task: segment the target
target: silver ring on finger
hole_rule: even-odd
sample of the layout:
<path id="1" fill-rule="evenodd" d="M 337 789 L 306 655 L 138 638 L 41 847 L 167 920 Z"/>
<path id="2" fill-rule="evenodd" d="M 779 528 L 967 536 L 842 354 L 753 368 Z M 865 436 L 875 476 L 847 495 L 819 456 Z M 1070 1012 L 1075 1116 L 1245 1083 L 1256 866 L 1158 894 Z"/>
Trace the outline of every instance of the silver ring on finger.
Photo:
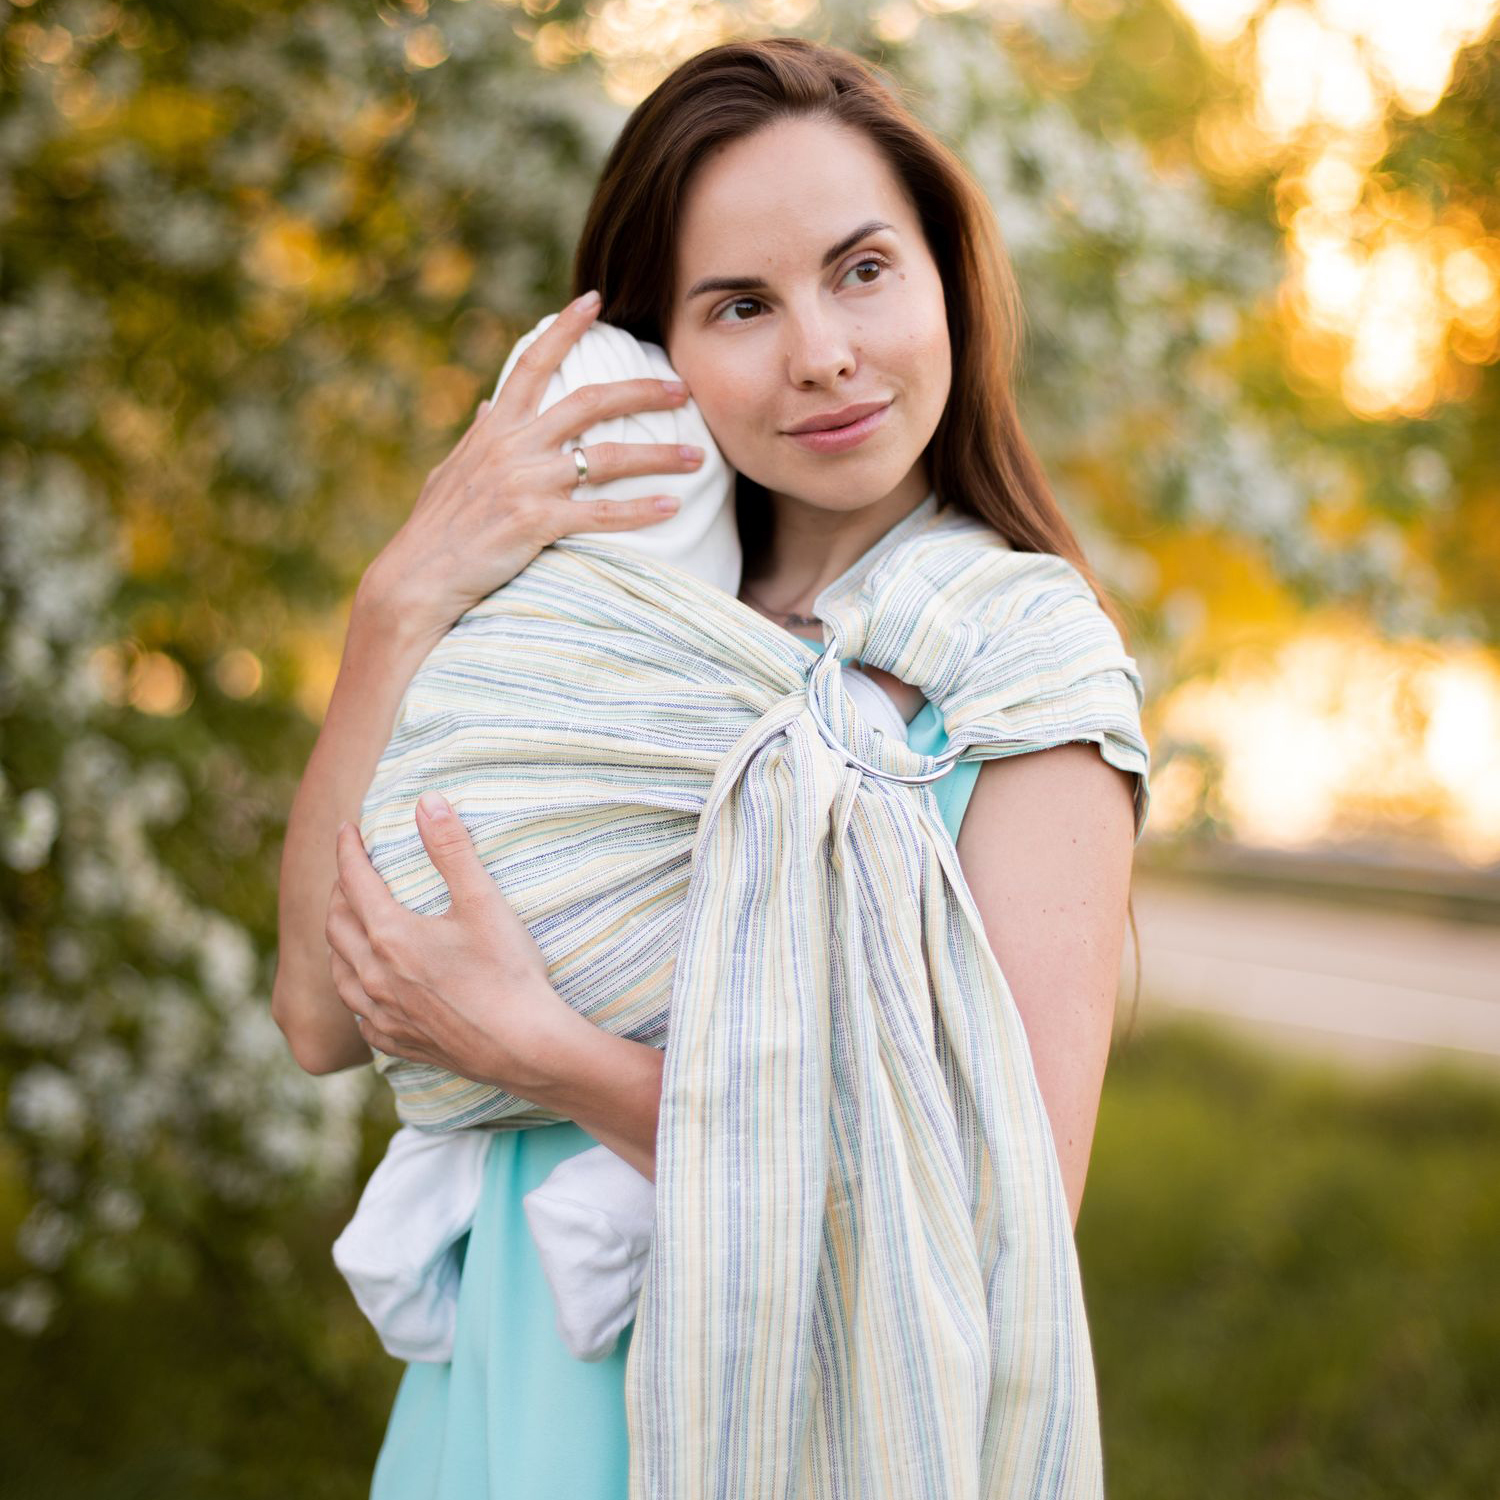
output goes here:
<path id="1" fill-rule="evenodd" d="M 588 461 L 584 449 L 580 447 L 575 447 L 571 450 L 577 470 L 577 479 L 576 483 L 580 485 L 586 483 L 588 479 Z"/>

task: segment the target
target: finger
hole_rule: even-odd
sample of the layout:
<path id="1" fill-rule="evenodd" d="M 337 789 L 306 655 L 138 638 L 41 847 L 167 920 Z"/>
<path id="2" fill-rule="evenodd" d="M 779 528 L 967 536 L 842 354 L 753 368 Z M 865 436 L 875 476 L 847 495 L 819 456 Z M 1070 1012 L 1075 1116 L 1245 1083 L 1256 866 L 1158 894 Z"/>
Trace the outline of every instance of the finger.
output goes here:
<path id="1" fill-rule="evenodd" d="M 479 403 L 461 442 L 465 442 L 481 428 L 486 417 L 493 408 L 492 399 L 486 398 Z"/>
<path id="2" fill-rule="evenodd" d="M 601 442 L 587 445 L 583 448 L 588 470 L 588 483 L 595 485 L 641 476 L 674 476 L 699 472 L 703 467 L 707 455 L 699 444 Z M 548 456 L 545 464 L 528 465 L 529 472 L 544 480 L 547 485 L 570 494 L 579 484 L 576 462 L 571 449 Z"/>
<path id="3" fill-rule="evenodd" d="M 368 1017 L 356 1016 L 356 1027 L 363 1040 L 375 1050 L 388 1056 L 404 1056 L 396 1039 L 372 1024 Z"/>
<path id="4" fill-rule="evenodd" d="M 392 909 L 401 910 L 382 878 L 370 862 L 357 824 L 346 822 L 341 825 L 336 840 L 336 854 L 339 873 L 339 884 L 350 907 L 367 935 L 371 932 L 376 923 L 389 916 Z"/>
<path id="5" fill-rule="evenodd" d="M 535 415 L 548 385 L 567 351 L 599 315 L 601 303 L 586 303 L 582 297 L 571 302 L 519 355 L 496 395 L 496 405 L 502 408 L 510 419 L 507 425 L 518 425 Z"/>
<path id="6" fill-rule="evenodd" d="M 580 501 L 565 499 L 556 501 L 545 517 L 553 540 L 576 532 L 615 531 L 630 530 L 661 522 L 680 509 L 680 497 L 666 494 L 653 494 L 645 497 L 628 500 L 597 499 Z"/>
<path id="7" fill-rule="evenodd" d="M 416 817 L 419 834 L 435 867 L 446 883 L 452 906 L 493 896 L 494 883 L 480 860 L 463 820 L 440 793 L 429 790 L 418 799 Z"/>
<path id="8" fill-rule="evenodd" d="M 342 896 L 340 887 L 336 885 L 337 899 L 332 901 L 325 921 L 325 936 L 331 951 L 352 966 L 362 962 L 370 950 L 368 937 L 348 902 Z"/>
<path id="9" fill-rule="evenodd" d="M 581 385 L 548 407 L 528 427 L 528 444 L 543 452 L 556 452 L 571 438 L 578 437 L 602 420 L 645 410 L 667 410 L 684 406 L 689 398 L 686 388 L 676 392 L 672 387 L 683 383 L 652 377 L 639 377 Z"/>
<path id="10" fill-rule="evenodd" d="M 330 894 L 328 906 L 328 912 L 330 916 L 336 911 L 350 912 L 351 908 L 340 883 L 336 878 Z"/>
<path id="11" fill-rule="evenodd" d="M 358 1019 L 368 1019 L 377 1006 L 361 985 L 355 967 L 336 950 L 330 952 L 330 969 L 338 998 Z"/>
<path id="12" fill-rule="evenodd" d="M 341 960 L 335 960 L 331 965 L 337 996 L 351 1013 L 361 1038 L 370 1046 L 388 1055 L 397 1055 L 398 1044 L 395 1037 L 385 1030 L 380 1023 L 378 1002 L 366 993 L 352 967 Z"/>

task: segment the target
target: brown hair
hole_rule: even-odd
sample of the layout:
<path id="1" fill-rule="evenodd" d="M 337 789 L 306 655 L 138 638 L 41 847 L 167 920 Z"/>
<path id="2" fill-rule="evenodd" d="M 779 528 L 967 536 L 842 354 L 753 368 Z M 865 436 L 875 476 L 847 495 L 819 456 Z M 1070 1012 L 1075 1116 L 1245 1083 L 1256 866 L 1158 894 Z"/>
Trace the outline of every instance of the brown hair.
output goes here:
<path id="1" fill-rule="evenodd" d="M 924 455 L 939 507 L 952 506 L 987 522 L 1016 550 L 1057 554 L 1078 569 L 1129 647 L 1125 621 L 1096 578 L 1020 424 L 1013 391 L 1024 316 L 1019 290 L 989 200 L 956 155 L 915 116 L 900 85 L 854 53 L 804 38 L 785 36 L 731 41 L 699 52 L 674 69 L 630 114 L 605 162 L 583 225 L 573 267 L 572 297 L 597 287 L 603 296 L 600 319 L 662 346 L 671 320 L 679 213 L 694 171 L 713 150 L 782 120 L 809 116 L 864 133 L 880 151 L 913 203 L 943 284 L 953 362 L 949 399 Z M 748 577 L 766 548 L 769 509 L 763 488 L 742 473 L 737 480 L 736 510 Z M 1133 908 L 1127 906 L 1135 948 L 1138 1001 L 1140 962 Z"/>

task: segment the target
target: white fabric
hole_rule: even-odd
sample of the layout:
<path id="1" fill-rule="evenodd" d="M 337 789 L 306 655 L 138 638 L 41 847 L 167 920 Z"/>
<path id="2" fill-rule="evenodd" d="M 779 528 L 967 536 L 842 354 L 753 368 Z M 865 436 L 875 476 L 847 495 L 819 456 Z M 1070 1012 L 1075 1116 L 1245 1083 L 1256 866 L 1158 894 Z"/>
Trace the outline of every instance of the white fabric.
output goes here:
<path id="1" fill-rule="evenodd" d="M 856 664 L 851 662 L 843 668 L 843 685 L 862 715 L 870 725 L 888 735 L 904 741 L 906 737 L 906 722 L 892 696 L 871 676 Z"/>
<path id="2" fill-rule="evenodd" d="M 485 1155 L 493 1136 L 485 1131 L 426 1132 L 405 1126 L 397 1130 L 366 1185 L 353 1218 L 333 1244 L 332 1257 L 388 1352 L 405 1361 L 445 1361 L 452 1357 L 460 1263 L 456 1244 L 472 1225 L 480 1195 Z"/>
<path id="3" fill-rule="evenodd" d="M 602 1144 L 571 1156 L 558 1164 L 539 1187 L 523 1196 L 523 1207 L 554 1300 L 558 1332 L 572 1354 L 583 1361 L 597 1361 L 612 1352 L 622 1331 L 634 1316 L 655 1225 L 655 1184 Z"/>
<path id="4" fill-rule="evenodd" d="M 696 444 L 704 449 L 705 458 L 694 472 L 666 471 L 580 484 L 570 492 L 574 500 L 629 500 L 661 493 L 679 495 L 682 503 L 676 513 L 660 521 L 623 531 L 569 533 L 580 538 L 622 542 L 643 556 L 665 560 L 732 594 L 739 594 L 742 560 L 734 503 L 735 474 L 719 450 L 692 395 L 681 406 L 632 412 L 604 419 L 559 444 L 562 452 L 599 443 Z M 596 320 L 564 354 L 540 401 L 540 413 L 583 386 L 637 378 L 678 379 L 662 346 L 638 338 L 618 327 Z M 519 357 L 560 315 L 548 314 L 516 342 L 494 388 L 497 396 Z"/>

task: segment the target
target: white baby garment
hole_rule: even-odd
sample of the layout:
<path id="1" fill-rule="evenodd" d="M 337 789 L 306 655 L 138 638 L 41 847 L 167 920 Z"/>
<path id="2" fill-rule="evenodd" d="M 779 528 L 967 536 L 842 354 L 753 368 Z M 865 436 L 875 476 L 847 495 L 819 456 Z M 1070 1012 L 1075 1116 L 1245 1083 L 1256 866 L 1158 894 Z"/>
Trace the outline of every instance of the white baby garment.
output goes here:
<path id="1" fill-rule="evenodd" d="M 424 1132 L 402 1125 L 366 1185 L 353 1218 L 333 1245 L 333 1258 L 388 1352 L 404 1361 L 445 1362 L 452 1358 L 460 1264 L 457 1243 L 474 1223 L 491 1131 Z M 558 1332 L 571 1353 L 587 1362 L 607 1357 L 634 1313 L 655 1223 L 654 1184 L 618 1155 L 601 1145 L 564 1159 L 522 1203 L 554 1299 Z M 633 530 L 573 534 L 614 542 L 681 567 L 734 595 L 739 591 L 742 560 L 734 511 L 734 473 L 722 457 L 691 397 L 683 406 L 605 419 L 563 443 L 563 449 L 605 441 L 700 444 L 706 457 L 695 473 L 641 476 L 578 486 L 574 498 L 623 500 L 664 491 L 682 496 L 680 510 L 665 521 Z M 596 320 L 564 355 L 539 405 L 542 412 L 582 385 L 639 377 L 676 378 L 662 348 Z M 843 669 L 845 686 L 862 714 L 881 731 L 905 739 L 905 723 L 891 698 L 874 679 L 852 664 Z M 520 355 L 559 315 L 550 313 L 518 341 L 501 372 L 497 393 Z"/>
<path id="2" fill-rule="evenodd" d="M 331 1247 L 333 1259 L 388 1352 L 405 1361 L 446 1361 L 452 1356 L 460 1267 L 457 1243 L 473 1224 L 481 1189 L 484 1160 L 492 1135 L 481 1131 L 425 1133 L 404 1125 L 393 1134 L 386 1151 L 364 1188 L 355 1215 Z"/>
<path id="3" fill-rule="evenodd" d="M 599 1145 L 562 1160 L 538 1187 L 523 1196 L 523 1206 L 542 1267 L 553 1296 L 558 1331 L 570 1352 L 583 1361 L 595 1361 L 611 1354 L 624 1327 L 632 1320 L 645 1272 L 655 1220 L 655 1184 L 609 1148 Z"/>
<path id="4" fill-rule="evenodd" d="M 603 419 L 561 443 L 562 452 L 599 443 L 696 444 L 704 449 L 704 459 L 694 472 L 665 471 L 580 484 L 570 491 L 571 499 L 624 501 L 666 492 L 681 497 L 680 509 L 663 520 L 623 531 L 570 533 L 580 539 L 617 541 L 639 554 L 669 562 L 736 596 L 740 587 L 742 560 L 734 503 L 735 475 L 714 441 L 692 395 L 680 406 L 637 411 Z M 664 381 L 678 378 L 662 347 L 596 319 L 564 354 L 539 403 L 541 413 L 583 386 L 647 377 Z M 491 400 L 498 396 L 519 357 L 560 315 L 548 314 L 518 340 L 504 364 Z"/>

